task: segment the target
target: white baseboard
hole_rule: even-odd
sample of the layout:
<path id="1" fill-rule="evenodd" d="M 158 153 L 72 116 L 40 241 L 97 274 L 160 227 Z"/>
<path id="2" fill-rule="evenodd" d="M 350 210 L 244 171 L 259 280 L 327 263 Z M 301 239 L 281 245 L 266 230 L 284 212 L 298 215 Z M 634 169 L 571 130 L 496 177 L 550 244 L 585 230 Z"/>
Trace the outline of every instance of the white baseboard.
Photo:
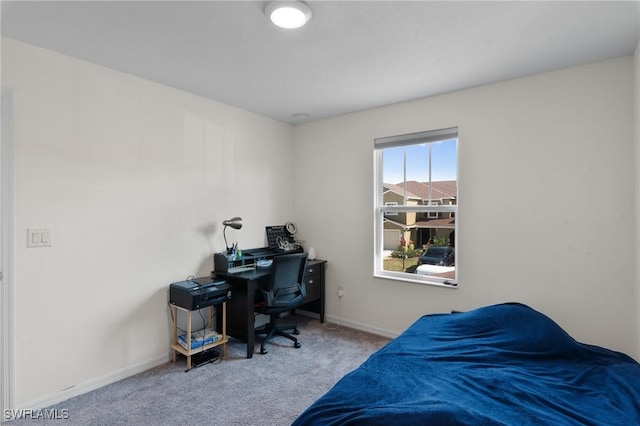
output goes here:
<path id="1" fill-rule="evenodd" d="M 328 321 L 335 324 L 339 324 L 343 326 L 362 331 L 381 336 L 391 338 L 398 337 L 399 333 L 389 330 L 381 328 L 375 327 L 362 323 L 352 321 L 341 318 L 331 315 L 325 315 L 325 322 Z"/>
<path id="2" fill-rule="evenodd" d="M 165 354 L 142 363 L 122 369 L 94 379 L 79 384 L 67 389 L 32 400 L 22 404 L 16 409 L 34 409 L 34 410 L 46 408 L 64 401 L 129 377 L 170 361 L 170 357 Z"/>
<path id="3" fill-rule="evenodd" d="M 134 375 L 168 362 L 171 357 L 165 354 L 144 362 L 79 384 L 70 388 L 29 401 L 20 405 L 17 409 L 42 409 L 52 406 L 69 399 L 86 393 Z M 394 338 L 399 334 L 386 329 L 375 327 L 361 323 L 347 320 L 330 315 L 325 315 L 325 322 L 329 322 L 343 326 L 389 338 Z M 304 311 L 306 312 L 299 312 L 303 315 L 319 318 L 319 315 Z"/>
<path id="4" fill-rule="evenodd" d="M 394 338 L 400 334 L 389 330 L 371 326 L 366 324 L 347 320 L 331 315 L 325 315 L 325 322 L 329 321 L 333 324 L 339 324 L 346 327 L 389 338 Z M 299 309 L 295 312 L 302 314 L 301 315 L 317 319 L 320 319 L 319 314 Z"/>

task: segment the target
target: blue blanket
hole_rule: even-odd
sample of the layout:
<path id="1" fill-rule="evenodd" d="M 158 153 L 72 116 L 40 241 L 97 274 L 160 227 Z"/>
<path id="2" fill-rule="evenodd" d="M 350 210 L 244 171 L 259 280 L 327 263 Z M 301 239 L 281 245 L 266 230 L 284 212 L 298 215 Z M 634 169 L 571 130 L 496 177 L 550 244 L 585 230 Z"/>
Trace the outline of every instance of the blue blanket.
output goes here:
<path id="1" fill-rule="evenodd" d="M 522 304 L 510 303 L 490 306 L 463 313 L 427 315 L 419 319 L 402 334 L 375 353 L 357 369 L 343 377 L 335 386 L 299 416 L 294 425 L 497 425 L 640 425 L 640 365 L 627 355 L 602 348 L 577 342 L 548 317 Z"/>

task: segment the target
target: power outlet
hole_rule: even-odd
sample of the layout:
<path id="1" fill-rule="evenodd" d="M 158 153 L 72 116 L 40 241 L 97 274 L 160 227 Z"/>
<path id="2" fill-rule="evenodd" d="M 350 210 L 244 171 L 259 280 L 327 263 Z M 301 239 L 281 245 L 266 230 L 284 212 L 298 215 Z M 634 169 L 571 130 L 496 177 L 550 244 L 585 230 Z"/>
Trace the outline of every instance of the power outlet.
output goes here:
<path id="1" fill-rule="evenodd" d="M 338 289 L 337 294 L 339 298 L 342 298 L 344 295 L 345 294 L 344 285 L 340 284 L 339 286 L 338 284 Z"/>

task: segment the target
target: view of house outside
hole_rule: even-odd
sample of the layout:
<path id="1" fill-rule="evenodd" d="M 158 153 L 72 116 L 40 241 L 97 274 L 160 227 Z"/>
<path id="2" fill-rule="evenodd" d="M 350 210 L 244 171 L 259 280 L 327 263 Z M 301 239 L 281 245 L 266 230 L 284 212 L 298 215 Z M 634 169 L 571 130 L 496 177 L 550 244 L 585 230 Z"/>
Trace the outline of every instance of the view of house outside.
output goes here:
<path id="1" fill-rule="evenodd" d="M 383 270 L 431 275 L 446 278 L 455 278 L 455 215 L 457 203 L 457 139 L 389 148 L 383 149 L 383 201 L 385 206 L 416 206 L 410 211 L 385 211 L 383 220 L 384 234 L 383 240 L 384 260 Z"/>

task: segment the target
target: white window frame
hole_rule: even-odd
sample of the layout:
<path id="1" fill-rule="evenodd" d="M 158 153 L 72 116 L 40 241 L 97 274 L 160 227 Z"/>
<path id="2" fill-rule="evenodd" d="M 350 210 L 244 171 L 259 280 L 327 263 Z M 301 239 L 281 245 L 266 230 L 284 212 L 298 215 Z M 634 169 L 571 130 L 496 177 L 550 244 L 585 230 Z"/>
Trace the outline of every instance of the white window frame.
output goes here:
<path id="1" fill-rule="evenodd" d="M 458 140 L 458 127 L 447 128 L 410 134 L 378 138 L 374 140 L 374 251 L 374 277 L 423 284 L 435 285 L 448 288 L 457 288 L 458 260 L 458 234 L 457 230 L 458 218 L 458 204 L 450 205 L 406 205 L 407 194 L 405 189 L 405 205 L 389 206 L 384 204 L 383 184 L 383 149 L 389 148 L 437 142 L 454 139 Z M 420 212 L 429 214 L 434 212 L 441 213 L 452 213 L 456 216 L 455 237 L 454 247 L 456 262 L 456 279 L 451 279 L 426 275 L 411 274 L 405 272 L 389 271 L 383 270 L 384 217 L 387 212 Z M 457 169 L 457 157 L 456 159 L 456 171 Z M 456 156 L 458 151 L 456 146 Z"/>

